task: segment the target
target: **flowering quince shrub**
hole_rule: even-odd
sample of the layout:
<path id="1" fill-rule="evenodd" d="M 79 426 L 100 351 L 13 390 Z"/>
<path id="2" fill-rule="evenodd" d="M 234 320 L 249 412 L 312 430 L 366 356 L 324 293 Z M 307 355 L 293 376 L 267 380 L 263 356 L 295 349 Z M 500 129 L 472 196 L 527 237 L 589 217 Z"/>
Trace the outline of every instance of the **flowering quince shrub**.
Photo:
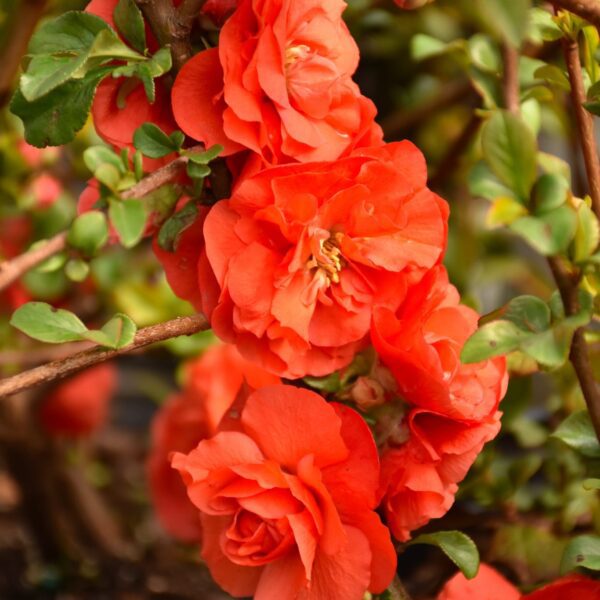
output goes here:
<path id="1" fill-rule="evenodd" d="M 600 599 L 600 585 L 593 577 L 600 553 L 597 460 L 600 456 L 600 398 L 595 373 L 600 281 L 600 176 L 590 113 L 600 115 L 599 12 L 557 0 L 554 13 L 530 0 L 477 2 L 468 20 L 455 5 L 427 0 L 346 3 L 342 0 L 90 0 L 84 11 L 67 11 L 43 21 L 31 38 L 10 111 L 23 121 L 25 139 L 14 145 L 24 172 L 10 189 L 11 211 L 0 213 L 0 307 L 14 328 L 40 342 L 95 345 L 0 382 L 0 397 L 51 384 L 23 397 L 24 412 L 8 408 L 9 425 L 26 429 L 24 451 L 0 433 L 0 449 L 29 506 L 46 503 L 53 513 L 37 536 L 43 557 L 95 545 L 90 555 L 108 563 L 148 561 L 150 571 L 169 555 L 197 575 L 204 566 L 225 594 L 262 600 L 381 600 L 434 597 L 438 600 Z M 132 394 L 135 367 L 123 360 L 119 379 L 112 358 L 161 341 L 156 370 L 139 385 L 156 401 L 145 444 L 145 476 L 153 515 L 136 528 L 113 523 L 105 499 L 142 512 L 119 487 L 137 486 L 136 469 L 110 454 L 120 427 L 107 419 L 112 401 L 118 406 L 115 420 L 139 422 L 139 413 L 120 398 L 118 381 Z M 379 126 L 375 104 L 365 93 L 382 74 L 360 74 L 357 33 L 368 62 L 399 47 L 419 66 L 379 102 L 414 101 L 451 63 L 466 83 L 445 81 L 442 116 L 435 101 L 416 102 L 414 113 L 388 114 Z M 583 175 L 538 148 L 536 135 L 550 115 L 548 85 L 557 93 L 571 92 L 591 194 L 583 198 Z M 530 255 L 554 277 L 557 289 L 535 280 L 535 295 L 521 295 L 491 313 L 507 290 L 480 289 L 502 261 L 469 272 L 475 247 L 486 257 L 520 252 L 511 290 L 526 288 Z M 535 411 L 526 404 L 526 374 L 554 376 L 553 409 L 536 396 Z M 422 546 L 437 546 L 461 571 L 424 584 L 416 560 L 433 566 L 441 555 Z M 10 376 L 42 351 L 19 336 L 17 360 L 0 354 L 0 369 Z M 49 467 L 34 485 L 26 472 L 43 447 L 68 465 Z M 470 205 L 477 198 L 491 201 L 486 224 L 498 229 L 488 249 L 481 243 L 482 211 Z M 48 273 L 77 284 L 47 295 L 44 280 L 35 290 L 28 277 Z M 519 587 L 481 560 L 474 540 L 445 524 L 457 522 L 475 536 L 488 561 L 504 566 Z M 451 25 L 452 36 L 478 29 L 469 39 L 439 40 L 429 34 Z M 148 590 L 170 593 L 161 578 L 143 577 Z M 182 361 L 175 386 L 161 377 L 174 370 L 173 356 Z M 543 62 L 564 45 L 565 66 Z M 445 122 L 471 116 L 462 133 Z M 88 114 L 97 140 L 84 144 Z M 54 212 L 66 214 L 64 228 L 51 227 Z M 82 531 L 71 536 L 70 509 Z M 81 460 L 82 482 L 69 465 Z M 63 173 L 84 168 L 72 183 Z M 183 546 L 163 554 L 162 543 Z M 44 148 L 69 144 L 66 153 Z M 55 495 L 65 485 L 64 507 Z M 107 477 L 102 460 L 115 467 Z"/>

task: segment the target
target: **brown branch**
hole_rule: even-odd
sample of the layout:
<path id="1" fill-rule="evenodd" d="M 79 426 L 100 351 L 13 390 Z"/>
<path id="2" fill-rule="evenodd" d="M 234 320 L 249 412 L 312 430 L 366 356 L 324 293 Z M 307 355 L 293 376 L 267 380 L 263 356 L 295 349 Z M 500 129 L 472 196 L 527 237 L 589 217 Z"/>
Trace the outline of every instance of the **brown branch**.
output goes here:
<path id="1" fill-rule="evenodd" d="M 504 79 L 503 84 L 505 107 L 511 112 L 516 113 L 520 110 L 519 76 L 519 54 L 517 50 L 506 42 L 503 46 Z"/>
<path id="2" fill-rule="evenodd" d="M 11 377 L 0 380 L 0 399 L 34 387 L 61 379 L 83 369 L 121 355 L 158 342 L 185 335 L 191 335 L 210 328 L 205 316 L 199 315 L 179 318 L 142 329 L 138 331 L 132 344 L 119 350 L 109 350 L 97 347 L 81 352 L 61 360 L 55 361 L 32 369 Z"/>
<path id="3" fill-rule="evenodd" d="M 586 167 L 591 190 L 597 184 L 600 192 L 600 167 L 595 143 L 593 122 L 590 115 L 584 110 L 582 103 L 585 99 L 577 42 L 565 40 L 565 53 L 577 118 L 586 160 Z M 595 381 L 583 328 L 579 328 L 574 332 L 569 356 L 578 380 L 598 439 L 600 442 L 600 389 Z M 569 272 L 558 257 L 549 257 L 548 262 L 561 296 L 566 317 L 577 314 L 579 310 L 579 275 Z M 519 97 L 519 82 L 517 77 L 506 75 L 511 67 L 505 64 L 504 92 L 508 108 L 514 112 L 519 112 L 519 104 L 514 109 L 514 99 Z M 505 49 L 505 56 L 514 66 L 515 58 Z M 589 159 L 591 169 L 587 169 Z"/>
<path id="4" fill-rule="evenodd" d="M 11 260 L 0 263 L 0 291 L 4 290 L 23 275 L 49 258 L 64 250 L 66 245 L 67 232 L 61 232 L 52 238 Z"/>
<path id="5" fill-rule="evenodd" d="M 597 438 L 600 442 L 600 387 L 594 378 L 592 366 L 583 328 L 579 328 L 574 333 L 570 351 L 570 359 L 578 379 Z M 550 257 L 548 261 L 561 296 L 566 317 L 577 314 L 579 310 L 579 292 L 578 287 L 579 277 L 569 272 L 557 257 Z"/>
<path id="6" fill-rule="evenodd" d="M 61 232 L 44 243 L 11 260 L 0 263 L 0 292 L 6 288 L 26 273 L 54 255 L 64 250 L 67 245 L 67 232 Z M 178 176 L 182 168 L 188 163 L 189 159 L 185 156 L 181 156 L 149 175 L 121 194 L 122 199 L 142 198 L 153 191 L 170 182 Z M 203 151 L 205 147 L 200 145 L 188 149 L 192 151 Z"/>
<path id="7" fill-rule="evenodd" d="M 23 348 L 19 350 L 12 350 L 0 351 L 0 369 L 8 365 L 31 366 L 38 365 L 43 363 L 68 357 L 76 352 L 84 350 L 94 346 L 92 342 L 81 341 L 83 342 L 64 343 L 57 346 L 52 345 L 28 347 Z"/>
<path id="8" fill-rule="evenodd" d="M 21 59 L 25 53 L 32 34 L 39 20 L 42 16 L 46 8 L 47 0 L 21 0 L 11 21 L 7 37 L 4 42 L 0 56 L 0 92 L 0 107 L 4 106 L 8 101 L 11 95 L 15 76 L 20 66 Z"/>
<path id="9" fill-rule="evenodd" d="M 600 3 L 596 0 L 553 0 L 553 4 L 556 6 L 569 11 L 577 15 L 598 27 L 600 27 Z"/>
<path id="10" fill-rule="evenodd" d="M 563 44 L 566 65 L 571 85 L 571 96 L 579 133 L 580 141 L 583 153 L 593 210 L 597 217 L 600 218 L 600 165 L 594 130 L 594 121 L 592 115 L 585 110 L 583 104 L 586 100 L 586 96 L 580 61 L 578 41 L 574 40 L 564 39 Z"/>
<path id="11" fill-rule="evenodd" d="M 160 44 L 171 48 L 174 66 L 177 71 L 193 56 L 193 50 L 190 40 L 190 34 L 195 18 L 199 13 L 205 0 L 186 0 L 178 10 L 170 0 L 135 0 L 144 15 Z"/>

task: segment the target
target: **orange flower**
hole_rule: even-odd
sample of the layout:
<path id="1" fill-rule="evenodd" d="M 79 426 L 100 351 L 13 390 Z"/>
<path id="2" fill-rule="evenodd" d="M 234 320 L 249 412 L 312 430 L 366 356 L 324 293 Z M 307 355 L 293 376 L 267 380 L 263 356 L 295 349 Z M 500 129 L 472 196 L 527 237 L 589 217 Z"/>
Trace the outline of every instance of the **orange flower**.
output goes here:
<path id="1" fill-rule="evenodd" d="M 316 163 L 270 168 L 242 181 L 230 199 L 214 205 L 204 224 L 207 256 L 221 291 L 218 299 L 204 297 L 204 304 L 215 332 L 226 341 L 236 343 L 242 354 L 273 372 L 289 378 L 325 374 L 349 364 L 356 350 L 365 343 L 374 304 L 396 308 L 408 283 L 418 278 L 440 260 L 446 241 L 447 203 L 427 189 L 425 162 L 417 148 L 407 141 L 365 150 L 334 163 Z M 199 291 L 204 295 L 202 279 Z"/>
<path id="2" fill-rule="evenodd" d="M 506 390 L 507 378 L 504 358 L 497 358 L 475 364 L 463 365 L 460 361 L 460 353 L 466 340 L 477 329 L 478 315 L 474 310 L 458 304 L 460 299 L 457 290 L 449 284 L 447 274 L 443 266 L 439 266 L 426 275 L 418 284 L 409 290 L 404 301 L 396 311 L 381 307 L 375 308 L 372 329 L 372 341 L 383 362 L 392 372 L 398 383 L 400 395 L 409 403 L 456 418 L 476 421 L 494 412 Z"/>
<path id="3" fill-rule="evenodd" d="M 220 345 L 209 349 L 198 359 L 186 365 L 184 390 L 170 398 L 157 414 L 152 425 L 152 448 L 147 464 L 147 470 L 153 502 L 161 522 L 167 531 L 176 538 L 188 542 L 199 541 L 201 534 L 200 522 L 197 511 L 189 501 L 180 476 L 170 465 L 170 456 L 174 451 L 189 452 L 203 439 L 213 436 L 226 412 L 231 408 L 239 394 L 266 385 L 278 383 L 278 379 L 244 360 L 232 345 Z"/>
<path id="4" fill-rule="evenodd" d="M 459 572 L 447 582 L 437 598 L 438 600 L 519 600 L 521 597 L 519 590 L 493 568 L 482 562 L 475 578 L 467 580 L 463 574 Z"/>
<path id="5" fill-rule="evenodd" d="M 486 442 L 494 438 L 500 429 L 500 412 L 495 412 L 477 425 L 453 420 L 438 414 L 416 408 L 408 416 L 409 439 L 404 445 L 384 451 L 382 460 L 380 493 L 383 497 L 382 507 L 393 534 L 397 539 L 404 541 L 410 538 L 410 532 L 426 524 L 430 519 L 442 517 L 452 505 L 458 488 L 457 484 L 463 479 Z"/>
<path id="6" fill-rule="evenodd" d="M 57 385 L 48 395 L 41 406 L 39 415 L 43 427 L 52 435 L 71 437 L 83 437 L 88 436 L 104 425 L 107 419 L 109 404 L 117 386 L 117 371 L 114 365 L 110 363 L 104 363 L 85 370 L 80 373 Z"/>
<path id="7" fill-rule="evenodd" d="M 374 511 L 379 468 L 377 450 L 367 425 L 357 413 L 341 405 L 330 405 L 315 393 L 289 386 L 278 385 L 260 389 L 248 398 L 235 430 L 222 431 L 210 440 L 204 440 L 189 454 L 175 454 L 172 465 L 182 473 L 191 500 L 201 513 L 204 539 L 202 554 L 214 578 L 227 592 L 236 597 L 253 596 L 257 600 L 290 600 L 300 597 L 310 600 L 327 600 L 334 598 L 361 600 L 367 590 L 378 594 L 388 586 L 395 572 L 396 556 L 388 532 Z"/>
<path id="8" fill-rule="evenodd" d="M 209 146 L 218 143 L 224 145 L 226 154 L 249 148 L 271 164 L 331 160 L 347 154 L 355 147 L 381 144 L 382 131 L 373 121 L 376 111 L 372 102 L 363 96 L 351 78 L 358 65 L 358 49 L 341 17 L 346 4 L 341 0 L 243 0 L 222 28 L 218 48 L 199 53 L 182 68 L 174 85 L 172 99 L 175 118 L 184 132 Z"/>
<path id="9" fill-rule="evenodd" d="M 437 600 L 510 600 L 600 600 L 600 582 L 580 575 L 571 575 L 562 578 L 529 594 L 521 595 L 518 589 L 493 568 L 483 562 L 475 579 L 467 580 L 462 573 L 458 573 L 447 582 L 438 596 Z"/>

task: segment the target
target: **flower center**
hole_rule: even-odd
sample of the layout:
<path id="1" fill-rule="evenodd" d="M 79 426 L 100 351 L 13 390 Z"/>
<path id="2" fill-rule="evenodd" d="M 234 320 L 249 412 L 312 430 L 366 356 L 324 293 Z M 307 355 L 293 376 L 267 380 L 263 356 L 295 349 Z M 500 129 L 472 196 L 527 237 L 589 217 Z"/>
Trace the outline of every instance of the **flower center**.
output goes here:
<path id="1" fill-rule="evenodd" d="M 298 44 L 286 48 L 285 55 L 284 66 L 286 71 L 299 60 L 305 59 L 310 53 L 311 49 L 310 47 L 304 44 Z"/>
<path id="2" fill-rule="evenodd" d="M 341 254 L 340 245 L 343 234 L 338 232 L 330 235 L 326 240 L 313 238 L 311 244 L 313 247 L 313 253 L 306 265 L 308 269 L 317 269 L 325 274 L 329 283 L 339 283 L 340 279 L 339 274 L 345 265 L 345 262 Z"/>

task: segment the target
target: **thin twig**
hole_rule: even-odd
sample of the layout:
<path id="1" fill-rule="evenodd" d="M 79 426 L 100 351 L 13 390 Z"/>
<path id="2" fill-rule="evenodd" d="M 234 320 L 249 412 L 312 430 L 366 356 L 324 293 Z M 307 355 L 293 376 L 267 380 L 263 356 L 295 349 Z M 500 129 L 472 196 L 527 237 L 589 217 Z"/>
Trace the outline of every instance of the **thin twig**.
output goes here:
<path id="1" fill-rule="evenodd" d="M 57 254 L 65 249 L 66 245 L 67 232 L 61 232 L 48 240 L 20 255 L 10 260 L 0 263 L 0 291 L 4 290 L 23 275 L 49 258 Z"/>
<path id="2" fill-rule="evenodd" d="M 54 255 L 64 250 L 67 245 L 67 232 L 62 232 L 38 246 L 10 260 L 0 263 L 0 292 L 17 280 L 26 273 Z M 181 156 L 149 175 L 121 194 L 122 199 L 142 198 L 148 194 L 175 179 L 189 160 L 186 156 Z M 190 147 L 190 151 L 203 151 L 205 146 Z"/>
<path id="3" fill-rule="evenodd" d="M 503 84 L 505 105 L 508 110 L 514 113 L 518 112 L 520 107 L 519 88 L 519 55 L 518 50 L 506 42 L 503 46 L 504 80 L 504 86 Z"/>
<path id="4" fill-rule="evenodd" d="M 0 380 L 0 399 L 34 387 L 61 379 L 83 369 L 121 355 L 158 342 L 185 335 L 190 335 L 209 329 L 209 324 L 203 315 L 192 316 L 179 318 L 139 330 L 132 344 L 119 350 L 109 350 L 97 347 L 78 353 L 69 357 L 40 366 L 11 377 Z"/>
<path id="5" fill-rule="evenodd" d="M 591 362 L 583 328 L 579 328 L 574 332 L 570 352 L 570 359 L 578 379 L 597 438 L 600 442 L 600 385 L 595 381 Z M 579 310 L 578 276 L 571 274 L 557 257 L 549 257 L 548 262 L 559 290 L 564 307 L 565 315 L 569 316 L 577 314 Z"/>
<path id="6" fill-rule="evenodd" d="M 4 106 L 8 101 L 12 93 L 15 76 L 19 68 L 22 58 L 25 53 L 32 34 L 38 22 L 46 9 L 47 0 L 21 0 L 16 10 L 16 14 L 11 20 L 11 26 L 8 30 L 8 35 L 4 42 L 0 54 L 0 59 L 2 66 L 0 70 L 0 107 Z"/>
<path id="7" fill-rule="evenodd" d="M 22 367 L 27 366 L 32 366 L 67 357 L 75 353 L 89 348 L 95 345 L 91 342 L 84 341 L 61 344 L 57 346 L 53 345 L 38 346 L 25 348 L 18 350 L 12 350 L 0 351 L 0 368 L 7 366 L 18 365 Z"/>
<path id="8" fill-rule="evenodd" d="M 586 157 L 586 169 L 590 159 L 592 169 L 587 171 L 590 189 L 594 188 L 597 183 L 600 191 L 600 175 L 597 152 L 594 140 L 593 121 L 581 105 L 581 95 L 584 94 L 578 47 L 576 42 L 567 41 L 565 43 L 565 53 L 579 127 L 579 131 Z M 574 332 L 569 356 L 581 388 L 598 440 L 600 440 L 600 389 L 595 381 L 583 328 L 579 328 Z M 548 262 L 561 296 L 566 317 L 577 314 L 579 310 L 579 274 L 569 272 L 558 257 L 549 257 Z M 510 99 L 519 98 L 519 84 L 518 77 L 504 77 L 504 95 L 508 103 L 515 105 Z M 517 104 L 516 109 L 507 107 L 515 113 L 520 110 Z M 510 85 L 513 89 L 505 89 Z M 585 114 L 580 116 L 579 110 Z M 505 74 L 508 69 L 505 65 Z"/>
<path id="9" fill-rule="evenodd" d="M 596 143 L 593 116 L 584 108 L 583 104 L 586 100 L 586 96 L 580 61 L 578 41 L 574 40 L 564 39 L 563 44 L 566 65 L 571 85 L 571 96 L 579 133 L 579 137 L 583 153 L 593 210 L 598 218 L 600 218 L 600 162 Z"/>
<path id="10" fill-rule="evenodd" d="M 600 3 L 596 0 L 553 0 L 553 4 L 561 8 L 569 11 L 579 16 L 593 24 L 597 27 L 600 27 Z"/>

